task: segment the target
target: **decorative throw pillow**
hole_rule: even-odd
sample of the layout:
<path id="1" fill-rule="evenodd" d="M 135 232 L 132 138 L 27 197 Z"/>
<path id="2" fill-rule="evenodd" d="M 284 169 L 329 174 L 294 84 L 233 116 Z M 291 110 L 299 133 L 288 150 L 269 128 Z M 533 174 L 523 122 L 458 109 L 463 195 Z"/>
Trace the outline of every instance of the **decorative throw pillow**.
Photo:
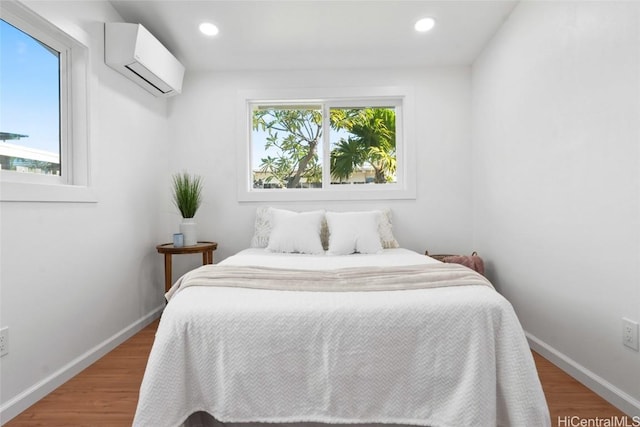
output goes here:
<path id="1" fill-rule="evenodd" d="M 327 212 L 326 217 L 329 233 L 329 245 L 328 254 L 333 255 L 343 255 L 355 253 L 371 254 L 380 252 L 383 248 L 381 242 L 379 231 L 380 214 L 379 211 L 369 211 L 367 212 L 346 212 L 342 213 L 334 212 Z"/>
<path id="2" fill-rule="evenodd" d="M 321 227 L 324 216 L 324 211 L 317 211 L 297 213 L 285 210 L 271 208 L 270 214 L 272 225 L 267 250 L 274 252 L 318 254 L 324 252 L 320 237 Z"/>
<path id="3" fill-rule="evenodd" d="M 320 235 L 323 248 L 325 251 L 328 250 L 329 242 L 329 231 L 326 219 L 326 216 L 323 216 L 323 218 L 321 228 L 321 235 Z"/>
<path id="4" fill-rule="evenodd" d="M 251 241 L 250 247 L 255 248 L 267 248 L 272 227 L 271 214 L 270 208 L 266 206 L 261 206 L 256 209 L 256 214 L 254 228 L 254 234 Z"/>
<path id="5" fill-rule="evenodd" d="M 395 238 L 392 231 L 392 213 L 390 208 L 386 208 L 380 211 L 380 215 L 379 232 L 381 240 L 381 243 L 384 249 L 394 248 L 398 248 L 399 244 Z"/>

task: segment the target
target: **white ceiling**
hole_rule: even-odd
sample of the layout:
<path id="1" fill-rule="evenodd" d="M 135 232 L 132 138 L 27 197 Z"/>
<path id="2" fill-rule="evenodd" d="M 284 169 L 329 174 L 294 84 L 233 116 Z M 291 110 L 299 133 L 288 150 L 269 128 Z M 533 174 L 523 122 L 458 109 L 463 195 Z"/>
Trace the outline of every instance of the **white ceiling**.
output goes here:
<path id="1" fill-rule="evenodd" d="M 499 1 L 426 1 L 360 0 L 348 1 L 326 0 L 271 1 L 171 0 L 112 0 L 111 2 L 126 22 L 140 23 L 150 31 L 190 70 L 295 69 L 328 68 L 410 67 L 471 64 L 517 3 L 515 0 Z M 430 33 L 418 33 L 412 28 L 416 20 L 429 15 L 436 19 L 436 27 Z M 214 22 L 221 32 L 212 38 L 201 35 L 197 26 L 204 21 Z"/>

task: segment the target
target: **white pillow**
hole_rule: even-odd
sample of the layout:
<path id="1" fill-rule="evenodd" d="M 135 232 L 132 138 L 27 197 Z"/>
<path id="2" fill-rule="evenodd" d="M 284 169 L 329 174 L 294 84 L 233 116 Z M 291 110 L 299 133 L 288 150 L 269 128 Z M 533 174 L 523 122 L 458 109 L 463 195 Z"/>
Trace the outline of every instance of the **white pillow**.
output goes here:
<path id="1" fill-rule="evenodd" d="M 249 247 L 256 248 L 267 248 L 269 241 L 269 237 L 273 227 L 271 215 L 273 208 L 266 206 L 259 206 L 256 210 L 254 229 L 254 233 Z M 323 216 L 321 232 L 321 239 L 324 250 L 328 249 L 328 230 L 325 218 Z"/>
<path id="2" fill-rule="evenodd" d="M 326 217 L 329 233 L 329 244 L 328 255 L 342 255 L 351 254 L 356 252 L 366 254 L 379 253 L 383 249 L 378 229 L 380 221 L 380 211 L 369 211 L 367 212 L 346 212 L 342 213 L 334 212 L 327 212 Z"/>
<path id="3" fill-rule="evenodd" d="M 318 254 L 324 252 L 320 237 L 321 227 L 324 216 L 324 211 L 317 211 L 297 213 L 292 211 L 270 208 L 270 214 L 272 225 L 272 229 L 269 238 L 269 242 L 266 249 L 273 252 Z"/>

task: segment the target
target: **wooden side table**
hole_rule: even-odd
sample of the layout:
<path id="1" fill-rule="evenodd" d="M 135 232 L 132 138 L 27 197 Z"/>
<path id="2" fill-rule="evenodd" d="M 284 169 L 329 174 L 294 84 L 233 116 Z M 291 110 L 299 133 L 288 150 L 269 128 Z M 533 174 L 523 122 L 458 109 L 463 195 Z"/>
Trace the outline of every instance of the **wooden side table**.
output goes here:
<path id="1" fill-rule="evenodd" d="M 213 264 L 213 253 L 217 248 L 217 242 L 200 241 L 195 245 L 189 246 L 175 247 L 172 243 L 168 243 L 157 245 L 156 248 L 158 252 L 164 254 L 165 280 L 165 292 L 168 292 L 172 284 L 172 255 L 177 254 L 187 254 L 202 253 L 202 261 L 203 265 L 209 264 Z"/>

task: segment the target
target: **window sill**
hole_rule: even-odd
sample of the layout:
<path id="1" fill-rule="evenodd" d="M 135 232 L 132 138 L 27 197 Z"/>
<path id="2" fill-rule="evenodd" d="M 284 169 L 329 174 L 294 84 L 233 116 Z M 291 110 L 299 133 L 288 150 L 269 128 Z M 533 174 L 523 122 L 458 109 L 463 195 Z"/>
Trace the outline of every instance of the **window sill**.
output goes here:
<path id="1" fill-rule="evenodd" d="M 241 202 L 272 202 L 321 201 L 369 200 L 405 200 L 416 199 L 416 195 L 415 188 L 407 189 L 377 189 L 365 190 L 343 189 L 339 190 L 305 189 L 285 189 L 254 191 L 238 191 L 238 200 Z"/>
<path id="2" fill-rule="evenodd" d="M 96 203 L 97 199 L 94 190 L 90 187 L 75 185 L 52 184 L 32 183 L 2 181 L 0 184 L 0 202 L 52 202 L 75 203 Z"/>

